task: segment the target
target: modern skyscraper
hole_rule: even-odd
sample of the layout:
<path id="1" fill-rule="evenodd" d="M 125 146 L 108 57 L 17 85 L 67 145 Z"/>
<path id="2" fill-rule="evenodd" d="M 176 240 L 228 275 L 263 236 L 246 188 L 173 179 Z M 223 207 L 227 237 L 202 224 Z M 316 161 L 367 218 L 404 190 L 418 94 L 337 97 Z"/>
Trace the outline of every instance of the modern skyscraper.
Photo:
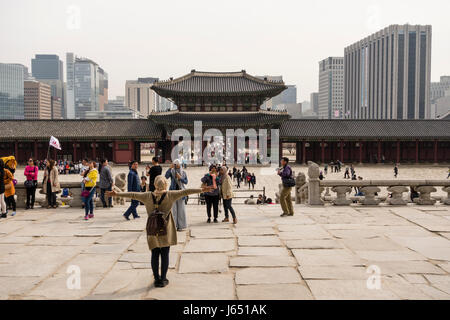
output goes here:
<path id="1" fill-rule="evenodd" d="M 318 104 L 318 110 L 317 114 L 320 119 L 339 119 L 344 117 L 343 111 L 344 109 L 344 57 L 329 57 L 319 62 L 319 81 Z"/>
<path id="2" fill-rule="evenodd" d="M 65 116 L 66 114 L 66 94 L 64 86 L 63 69 L 63 62 L 60 60 L 58 55 L 46 54 L 37 54 L 31 62 L 32 66 L 32 74 L 33 78 L 41 82 L 48 83 L 51 87 L 52 97 L 58 98 L 61 102 L 62 106 L 62 115 Z"/>
<path id="3" fill-rule="evenodd" d="M 345 48 L 345 109 L 350 118 L 359 119 L 423 119 L 430 118 L 430 98 L 431 45 L 432 29 L 430 25 L 407 25 L 392 25 Z"/>
<path id="4" fill-rule="evenodd" d="M 170 101 L 158 95 L 151 87 L 153 83 L 159 80 L 158 78 L 150 77 L 138 78 L 138 80 L 127 80 L 125 87 L 125 105 L 127 109 L 134 110 L 144 117 L 148 116 L 152 112 L 167 111 L 175 108 L 175 105 Z"/>
<path id="5" fill-rule="evenodd" d="M 28 120 L 31 119 L 52 119 L 52 105 L 51 86 L 45 83 L 34 80 L 26 80 L 24 83 L 24 118 Z"/>
<path id="6" fill-rule="evenodd" d="M 52 119 L 62 119 L 62 103 L 60 98 L 54 97 L 52 95 L 51 100 L 51 109 Z"/>
<path id="7" fill-rule="evenodd" d="M 314 92 L 310 94 L 310 104 L 312 112 L 318 114 L 319 103 L 319 99 L 318 92 Z"/>
<path id="8" fill-rule="evenodd" d="M 84 119 L 86 111 L 103 111 L 105 105 L 108 101 L 108 75 L 99 65 L 90 59 L 77 57 L 72 53 L 67 53 L 67 118 L 77 118 Z"/>
<path id="9" fill-rule="evenodd" d="M 17 64 L 8 64 L 0 63 L 0 119 L 24 119 L 24 66 Z"/>

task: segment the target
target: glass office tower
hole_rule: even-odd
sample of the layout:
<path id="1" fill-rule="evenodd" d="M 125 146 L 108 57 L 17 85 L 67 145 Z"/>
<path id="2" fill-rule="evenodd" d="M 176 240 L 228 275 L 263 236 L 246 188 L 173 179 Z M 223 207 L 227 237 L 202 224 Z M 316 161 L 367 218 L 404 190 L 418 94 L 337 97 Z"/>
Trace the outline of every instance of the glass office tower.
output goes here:
<path id="1" fill-rule="evenodd" d="M 17 64 L 8 64 L 0 63 L 0 119 L 24 119 L 24 66 Z"/>

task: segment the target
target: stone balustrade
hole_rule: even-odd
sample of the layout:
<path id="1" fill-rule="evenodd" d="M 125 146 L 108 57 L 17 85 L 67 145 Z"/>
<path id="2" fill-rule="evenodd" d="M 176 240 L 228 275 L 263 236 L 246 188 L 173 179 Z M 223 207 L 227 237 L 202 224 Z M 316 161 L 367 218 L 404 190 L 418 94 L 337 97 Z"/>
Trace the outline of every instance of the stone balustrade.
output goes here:
<path id="1" fill-rule="evenodd" d="M 418 205 L 434 205 L 439 198 L 441 203 L 445 205 L 450 205 L 450 180 L 425 180 L 421 179 L 415 180 L 403 180 L 399 179 L 391 180 L 318 180 L 319 170 L 318 165 L 312 162 L 308 162 L 308 181 L 298 188 L 296 195 L 300 200 L 301 203 L 307 203 L 311 205 L 322 205 L 326 202 L 330 202 L 335 205 L 344 206 L 355 202 L 359 202 L 363 205 L 374 206 L 384 203 L 392 205 L 405 205 L 409 202 L 404 199 L 404 194 L 412 188 L 418 193 L 418 197 L 414 198 L 414 203 Z M 439 186 L 445 192 L 448 196 L 438 197 L 433 197 L 432 193 L 437 191 Z M 391 196 L 387 197 L 378 196 L 381 191 L 381 187 L 386 187 Z M 364 196 L 348 196 L 353 190 L 359 190 Z M 323 190 L 326 190 L 325 196 L 321 197 Z M 336 197 L 331 196 L 330 191 L 335 193 Z"/>
<path id="2" fill-rule="evenodd" d="M 336 193 L 336 198 L 330 201 L 336 205 L 348 205 L 354 201 L 347 197 L 347 193 L 351 193 L 353 188 L 360 190 L 365 195 L 360 197 L 360 203 L 364 205 L 377 205 L 383 201 L 383 197 L 377 196 L 381 191 L 381 187 L 387 187 L 387 191 L 391 193 L 391 197 L 386 198 L 384 202 L 393 205 L 406 205 L 407 203 L 404 198 L 404 193 L 409 192 L 412 186 L 419 195 L 413 202 L 419 205 L 432 205 L 436 203 L 436 199 L 432 195 L 433 192 L 437 192 L 437 187 L 442 187 L 442 190 L 448 194 L 439 201 L 443 204 L 450 205 L 450 180 L 357 180 L 359 181 L 352 180 L 348 181 L 342 180 L 323 180 L 319 182 L 320 187 L 327 189 L 327 193 L 331 191 Z M 327 194 L 323 199 L 331 198 Z"/>
<path id="3" fill-rule="evenodd" d="M 72 194 L 70 198 L 65 199 L 61 198 L 57 195 L 58 199 L 69 203 L 70 207 L 75 207 L 80 208 L 82 207 L 81 186 L 81 182 L 61 182 L 60 185 L 61 189 L 68 188 Z M 23 183 L 19 183 L 15 186 L 16 204 L 17 208 L 26 208 L 26 189 Z M 39 194 L 43 194 L 41 192 L 42 188 L 42 184 L 43 183 L 39 182 L 36 192 L 36 201 Z"/>

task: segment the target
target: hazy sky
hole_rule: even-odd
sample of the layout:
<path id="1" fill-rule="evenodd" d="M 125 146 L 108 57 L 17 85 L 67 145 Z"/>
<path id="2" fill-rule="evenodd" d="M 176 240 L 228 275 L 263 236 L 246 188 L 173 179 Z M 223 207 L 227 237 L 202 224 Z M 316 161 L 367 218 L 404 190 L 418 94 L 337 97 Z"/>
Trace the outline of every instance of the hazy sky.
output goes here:
<path id="1" fill-rule="evenodd" d="M 390 24 L 431 24 L 433 28 L 432 51 L 432 81 L 438 80 L 440 75 L 450 74 L 450 0 L 371 0 L 311 1 L 221 0 L 130 0 L 124 1 L 78 0 L 0 0 L 0 62 L 25 64 L 31 68 L 31 58 L 37 53 L 58 54 L 65 64 L 65 52 L 71 52 L 92 59 L 107 71 L 109 76 L 109 96 L 124 95 L 125 80 L 139 77 L 154 76 L 163 79 L 184 75 L 192 69 L 207 71 L 238 71 L 242 69 L 253 75 L 282 75 L 286 83 L 298 85 L 298 101 L 309 100 L 309 94 L 318 89 L 318 61 L 329 56 L 343 56 L 344 47 Z"/>

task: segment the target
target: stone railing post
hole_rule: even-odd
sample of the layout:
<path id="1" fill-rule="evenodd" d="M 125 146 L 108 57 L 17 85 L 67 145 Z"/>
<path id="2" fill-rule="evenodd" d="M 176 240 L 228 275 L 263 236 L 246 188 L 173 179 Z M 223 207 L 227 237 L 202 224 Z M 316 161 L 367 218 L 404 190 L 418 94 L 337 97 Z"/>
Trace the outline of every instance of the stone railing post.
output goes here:
<path id="1" fill-rule="evenodd" d="M 82 206 L 81 187 L 79 188 L 71 188 L 70 190 L 72 194 L 71 196 L 70 205 L 69 203 L 70 207 L 72 207 L 81 208 Z"/>
<path id="2" fill-rule="evenodd" d="M 406 201 L 403 198 L 403 193 L 408 191 L 408 188 L 404 186 L 391 186 L 387 188 L 388 193 L 389 192 L 391 192 L 392 196 L 392 197 L 387 199 L 386 202 L 392 205 L 406 205 Z"/>
<path id="3" fill-rule="evenodd" d="M 416 188 L 417 192 L 419 192 L 419 198 L 415 198 L 415 202 L 420 205 L 431 205 L 435 204 L 436 200 L 431 198 L 431 194 L 432 192 L 436 192 L 437 190 L 435 187 L 431 186 L 420 186 Z"/>
<path id="4" fill-rule="evenodd" d="M 311 161 L 308 161 L 308 179 L 309 177 L 308 192 L 309 204 L 312 205 L 324 205 L 323 201 L 321 199 L 320 194 L 321 196 L 320 184 L 319 175 L 320 173 L 319 166 L 315 163 Z"/>
<path id="5" fill-rule="evenodd" d="M 335 199 L 332 201 L 334 205 L 344 206 L 345 205 L 349 205 L 352 201 L 349 199 L 347 199 L 346 194 L 351 192 L 352 188 L 347 186 L 336 186 L 332 188 L 332 191 L 336 193 L 337 195 L 336 199 Z"/>
<path id="6" fill-rule="evenodd" d="M 362 191 L 364 195 L 364 199 L 361 203 L 364 205 L 377 205 L 379 204 L 381 200 L 375 198 L 376 195 L 375 194 L 380 192 L 382 190 L 378 187 L 374 186 L 364 186 L 366 187 L 362 187 L 361 190 Z"/>
<path id="7" fill-rule="evenodd" d="M 19 208 L 25 208 L 26 206 L 26 188 L 21 186 L 20 187 L 16 186 L 15 190 L 15 194 L 17 198 L 16 201 L 16 207 Z"/>
<path id="8" fill-rule="evenodd" d="M 446 205 L 450 205 L 450 186 L 446 186 L 448 187 L 444 187 L 441 189 L 445 192 L 447 192 L 447 198 L 443 198 L 440 202 Z"/>

